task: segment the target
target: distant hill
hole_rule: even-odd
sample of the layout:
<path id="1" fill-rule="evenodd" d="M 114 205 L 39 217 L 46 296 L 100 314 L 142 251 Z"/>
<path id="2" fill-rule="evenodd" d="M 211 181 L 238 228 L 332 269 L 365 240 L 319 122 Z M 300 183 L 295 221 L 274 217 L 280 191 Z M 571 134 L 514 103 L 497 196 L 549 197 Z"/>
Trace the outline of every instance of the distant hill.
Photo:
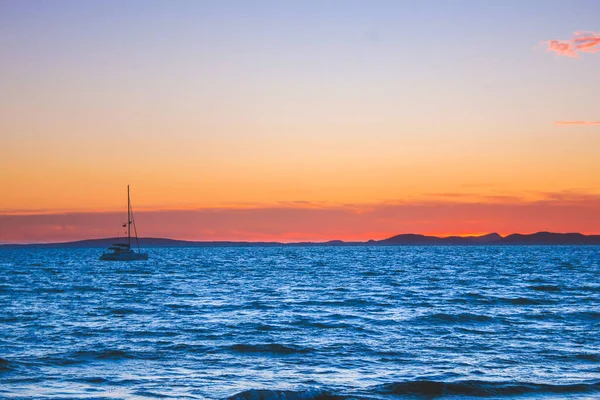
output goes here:
<path id="1" fill-rule="evenodd" d="M 503 237 L 496 233 L 479 236 L 473 236 L 461 237 L 457 236 L 443 237 L 430 236 L 415 234 L 402 234 L 381 240 L 371 240 L 364 242 L 346 242 L 339 240 L 334 240 L 326 242 L 303 242 L 291 243 L 269 242 L 201 241 L 190 241 L 161 238 L 139 238 L 140 247 L 229 247 L 240 246 L 255 247 L 278 246 L 422 246 L 449 246 L 462 245 L 466 246 L 489 245 L 600 245 L 600 235 L 584 235 L 580 233 L 561 233 L 540 232 L 528 235 L 520 234 L 513 234 Z M 62 243 L 30 244 L 0 244 L 0 248 L 17 248 L 24 247 L 47 248 L 105 248 L 114 243 L 123 242 L 123 238 L 101 238 Z"/>
<path id="2" fill-rule="evenodd" d="M 204 247 L 219 246 L 223 247 L 232 246 L 267 246 L 282 245 L 281 243 L 273 242 L 243 242 L 221 241 L 191 241 L 163 238 L 139 238 L 139 243 L 140 247 Z M 21 247 L 52 248 L 106 248 L 112 244 L 121 243 L 126 243 L 128 240 L 121 238 L 103 238 L 99 239 L 90 239 L 70 242 L 56 243 L 22 244 L 8 244 L 0 245 L 0 247 Z M 136 241 L 132 240 L 132 247 L 136 247 Z"/>
<path id="3" fill-rule="evenodd" d="M 600 244 L 600 235 L 585 235 L 578 233 L 561 233 L 539 232 L 531 235 L 513 234 L 501 239 L 501 244 L 512 245 L 596 245 Z"/>
<path id="4" fill-rule="evenodd" d="M 470 236 L 462 237 L 458 236 L 442 237 L 429 236 L 413 234 L 402 234 L 394 236 L 390 238 L 374 242 L 374 244 L 381 245 L 469 245 L 494 244 L 503 240 L 502 236 L 496 233 L 493 233 L 481 236 Z"/>
<path id="5" fill-rule="evenodd" d="M 497 233 L 490 233 L 490 234 L 479 236 L 470 237 L 470 239 L 478 244 L 489 244 L 500 241 L 504 238 L 503 237 Z"/>
<path id="6" fill-rule="evenodd" d="M 474 242 L 468 238 L 458 237 L 448 237 L 442 238 L 433 236 L 429 236 L 414 234 L 400 234 L 384 240 L 375 241 L 375 244 L 380 245 L 467 245 L 474 244 Z"/>

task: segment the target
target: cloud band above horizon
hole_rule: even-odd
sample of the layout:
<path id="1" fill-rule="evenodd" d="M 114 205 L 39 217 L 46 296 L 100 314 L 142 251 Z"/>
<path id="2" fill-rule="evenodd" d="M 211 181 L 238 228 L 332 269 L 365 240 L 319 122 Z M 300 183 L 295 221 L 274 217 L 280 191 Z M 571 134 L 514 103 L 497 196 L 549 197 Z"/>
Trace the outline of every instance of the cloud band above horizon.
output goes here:
<path id="1" fill-rule="evenodd" d="M 557 125 L 572 125 L 587 126 L 591 126 L 600 125 L 600 121 L 555 121 L 554 124 Z"/>
<path id="2" fill-rule="evenodd" d="M 442 236 L 482 234 L 492 232 L 503 234 L 518 233 L 530 233 L 541 231 L 595 233 L 599 231 L 600 217 L 597 211 L 600 206 L 600 195 L 573 195 L 556 193 L 548 195 L 544 200 L 529 202 L 484 203 L 448 202 L 443 201 L 406 204 L 352 205 L 325 208 L 303 207 L 266 207 L 262 208 L 143 211 L 135 214 L 139 235 L 145 237 L 163 237 L 187 240 L 273 241 L 288 242 L 298 241 L 357 240 L 382 239 L 401 233 L 416 233 Z M 116 212 L 84 212 L 74 213 L 19 215 L 0 215 L 0 242 L 15 243 L 57 242 L 96 238 L 123 236 L 124 232 L 119 228 L 123 213 Z"/>

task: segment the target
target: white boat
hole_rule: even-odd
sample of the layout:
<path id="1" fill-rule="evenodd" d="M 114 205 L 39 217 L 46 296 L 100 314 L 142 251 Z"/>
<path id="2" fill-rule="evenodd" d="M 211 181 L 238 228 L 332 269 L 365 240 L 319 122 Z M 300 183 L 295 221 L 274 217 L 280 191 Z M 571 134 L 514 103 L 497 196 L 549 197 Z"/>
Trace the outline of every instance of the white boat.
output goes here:
<path id="1" fill-rule="evenodd" d="M 100 260 L 109 261 L 125 261 L 144 260 L 148 260 L 148 254 L 140 252 L 138 239 L 130 199 L 130 190 L 129 185 L 127 187 L 128 201 L 127 223 L 123 225 L 123 227 L 127 226 L 127 243 L 120 243 L 114 244 L 109 247 L 107 252 L 105 252 L 100 256 Z M 131 226 L 133 222 L 135 238 L 137 247 L 137 252 L 131 248 Z"/>

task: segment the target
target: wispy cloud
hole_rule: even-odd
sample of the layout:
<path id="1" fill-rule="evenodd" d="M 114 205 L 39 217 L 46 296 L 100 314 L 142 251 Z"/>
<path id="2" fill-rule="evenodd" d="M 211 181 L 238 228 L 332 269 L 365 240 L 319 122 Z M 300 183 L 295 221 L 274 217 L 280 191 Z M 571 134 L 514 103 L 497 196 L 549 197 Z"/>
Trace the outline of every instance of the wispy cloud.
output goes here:
<path id="1" fill-rule="evenodd" d="M 600 125 L 600 121 L 555 121 L 554 124 L 559 125 L 570 125 L 589 126 Z"/>
<path id="2" fill-rule="evenodd" d="M 400 233 L 417 233 L 445 235 L 462 235 L 496 231 L 500 233 L 547 231 L 595 233 L 600 225 L 600 194 L 568 189 L 568 191 L 536 193 L 537 200 L 525 200 L 508 196 L 491 198 L 485 196 L 476 201 L 460 198 L 392 204 L 356 204 L 317 208 L 311 205 L 304 207 L 297 206 L 275 207 L 139 211 L 136 215 L 137 230 L 142 236 L 202 240 L 297 241 L 308 240 L 323 241 L 332 239 L 355 240 L 382 239 Z M 120 223 L 123 213 L 113 212 L 68 213 L 23 215 L 0 215 L 0 242 L 28 242 L 61 241 L 124 235 Z"/>
<path id="3" fill-rule="evenodd" d="M 562 56 L 575 57 L 579 57 L 579 53 L 591 53 L 600 52 L 600 33 L 588 31 L 574 32 L 571 39 L 567 40 L 552 40 L 544 42 L 547 46 L 548 51 L 553 51 Z"/>

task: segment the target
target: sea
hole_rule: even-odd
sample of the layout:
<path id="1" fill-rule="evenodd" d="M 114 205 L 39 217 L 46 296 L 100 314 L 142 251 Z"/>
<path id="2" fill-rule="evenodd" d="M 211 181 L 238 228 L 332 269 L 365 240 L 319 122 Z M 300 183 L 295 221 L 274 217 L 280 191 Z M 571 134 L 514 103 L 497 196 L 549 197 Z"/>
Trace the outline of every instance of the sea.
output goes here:
<path id="1" fill-rule="evenodd" d="M 255 247 L 149 248 L 150 261 L 108 262 L 97 260 L 103 249 L 0 249 L 0 399 L 286 399 L 557 398 L 600 398 L 600 246 L 473 246 L 469 247 L 281 246 Z"/>

